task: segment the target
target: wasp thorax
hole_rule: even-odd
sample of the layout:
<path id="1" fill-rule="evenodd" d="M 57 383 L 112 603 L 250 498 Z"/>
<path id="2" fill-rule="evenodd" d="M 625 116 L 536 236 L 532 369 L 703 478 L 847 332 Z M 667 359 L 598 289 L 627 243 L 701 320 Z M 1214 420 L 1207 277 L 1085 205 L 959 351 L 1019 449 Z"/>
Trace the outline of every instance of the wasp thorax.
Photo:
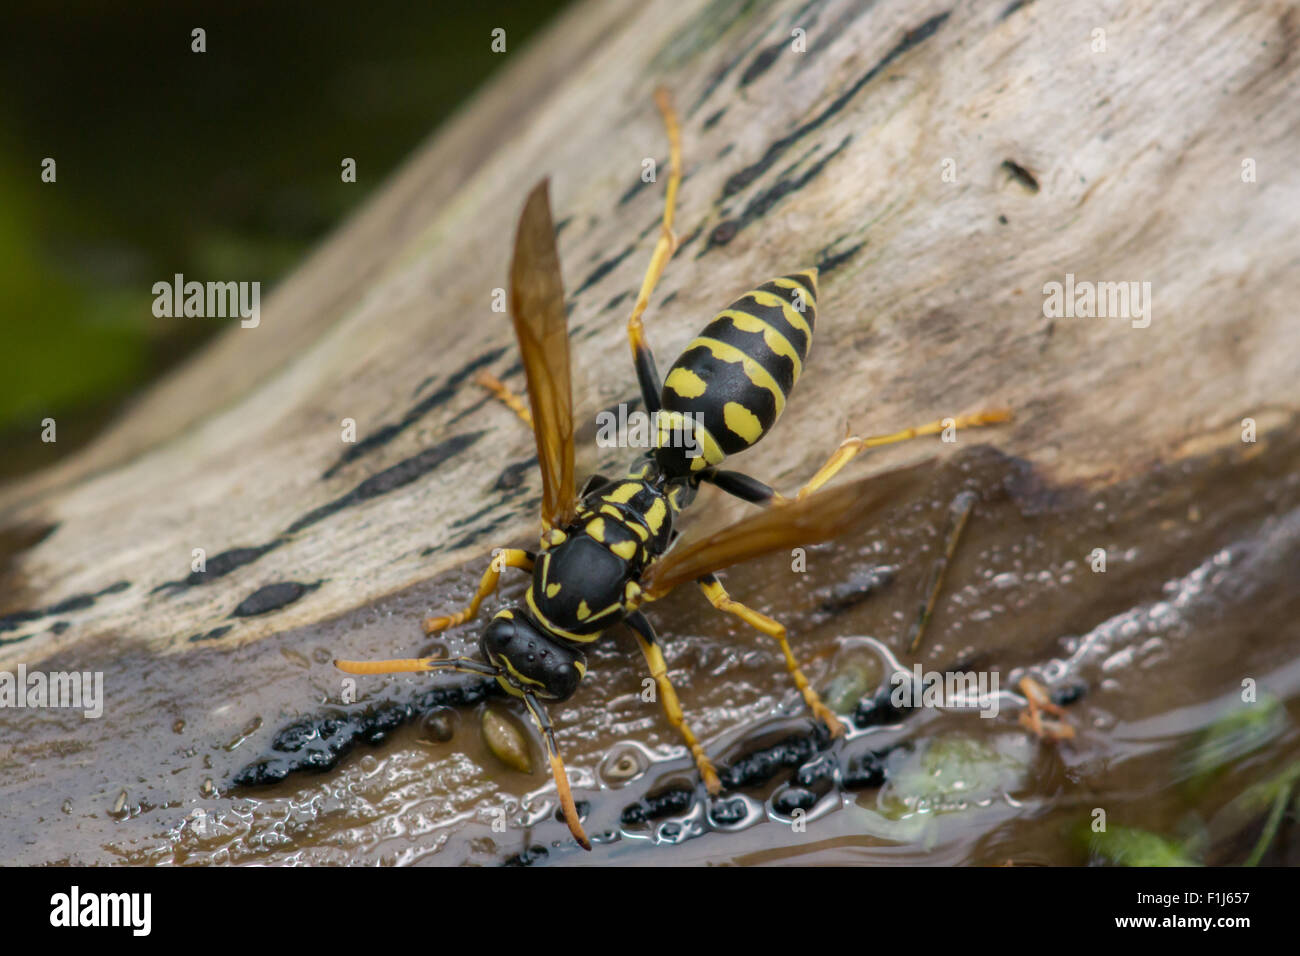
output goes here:
<path id="1" fill-rule="evenodd" d="M 490 622 L 480 641 L 480 649 L 485 661 L 501 669 L 498 679 L 506 690 L 519 693 L 532 692 L 541 699 L 564 700 L 573 694 L 586 671 L 586 655 L 549 635 L 535 623 L 514 610 L 502 612 Z"/>

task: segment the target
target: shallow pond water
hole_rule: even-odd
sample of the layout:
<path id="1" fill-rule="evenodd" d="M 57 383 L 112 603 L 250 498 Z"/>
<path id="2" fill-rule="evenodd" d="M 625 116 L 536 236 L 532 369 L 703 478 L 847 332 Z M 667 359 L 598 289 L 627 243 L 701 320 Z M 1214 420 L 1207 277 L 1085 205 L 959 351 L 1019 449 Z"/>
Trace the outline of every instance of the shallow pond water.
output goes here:
<path id="1" fill-rule="evenodd" d="M 959 452 L 886 515 L 869 515 L 831 544 L 808 548 L 803 572 L 784 554 L 730 570 L 725 581 L 735 597 L 783 619 L 810 680 L 842 704 L 854 730 L 832 743 L 815 730 L 772 642 L 713 610 L 697 592 L 684 589 L 650 608 L 688 719 L 733 787 L 711 802 L 657 702 L 643 699 L 644 664 L 630 636 L 618 632 L 590 655 L 590 674 L 574 697 L 550 711 L 595 851 L 581 852 L 555 817 L 554 791 L 532 732 L 512 703 L 481 694 L 471 678 L 406 675 L 355 679 L 356 700 L 330 660 L 472 650 L 478 632 L 472 623 L 433 640 L 420 634 L 420 618 L 466 601 L 482 568 L 476 564 L 325 624 L 229 649 L 207 641 L 188 653 L 157 658 L 123 642 L 106 641 L 29 667 L 102 671 L 114 706 L 97 721 L 59 710 L 0 710 L 0 861 L 10 864 L 73 862 L 459 864 L 1075 864 L 1131 859 L 1134 833 L 1196 863 L 1238 864 L 1252 854 L 1273 803 L 1295 796 L 1278 779 L 1300 761 L 1300 442 L 1284 432 L 1096 493 L 1050 486 L 1026 464 L 978 447 Z M 904 638 L 940 539 L 949 502 L 964 487 L 979 495 L 920 650 L 909 654 Z M 895 710 L 886 706 L 891 674 L 970 671 L 998 682 L 973 706 Z M 1024 675 L 1032 675 L 1061 702 L 1074 739 L 1042 741 L 1020 724 Z M 526 733 L 535 773 L 511 769 L 489 752 L 480 725 L 489 706 Z M 1260 853 L 1264 863 L 1293 864 L 1300 848 L 1293 803 Z M 498 600 L 519 598 L 524 581 L 516 575 Z M 1106 571 L 1094 571 L 1096 548 L 1106 551 Z M 1234 713 L 1246 730 L 1218 723 Z M 1101 810 L 1108 832 L 1093 832 Z"/>

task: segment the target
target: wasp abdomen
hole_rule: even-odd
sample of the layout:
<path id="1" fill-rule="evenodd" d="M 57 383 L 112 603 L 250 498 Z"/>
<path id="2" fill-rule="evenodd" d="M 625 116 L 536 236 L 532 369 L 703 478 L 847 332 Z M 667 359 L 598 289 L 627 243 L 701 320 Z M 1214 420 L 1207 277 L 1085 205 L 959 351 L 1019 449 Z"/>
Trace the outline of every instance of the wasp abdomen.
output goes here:
<path id="1" fill-rule="evenodd" d="M 772 280 L 745 294 L 719 313 L 687 347 L 665 377 L 662 398 L 664 414 L 660 420 L 660 460 L 671 473 L 702 470 L 758 442 L 777 421 L 801 372 L 810 347 L 816 317 L 816 268 Z M 673 454 L 672 439 L 689 427 L 694 433 L 698 454 Z M 688 416 L 694 427 L 682 423 Z"/>

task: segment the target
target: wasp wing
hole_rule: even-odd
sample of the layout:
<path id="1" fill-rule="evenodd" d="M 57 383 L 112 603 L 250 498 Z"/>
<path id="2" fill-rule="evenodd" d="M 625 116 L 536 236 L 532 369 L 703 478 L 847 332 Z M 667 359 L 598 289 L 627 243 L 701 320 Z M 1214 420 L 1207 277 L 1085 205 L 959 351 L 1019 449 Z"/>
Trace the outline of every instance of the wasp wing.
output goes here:
<path id="1" fill-rule="evenodd" d="M 549 180 L 541 180 L 529 194 L 519 222 L 511 268 L 511 315 L 525 370 L 540 469 L 543 477 L 542 523 L 546 529 L 566 526 L 575 514 L 574 442 L 568 330 L 563 287 L 548 194 Z"/>
<path id="2" fill-rule="evenodd" d="M 929 461 L 814 493 L 806 498 L 775 504 L 760 514 L 745 519 L 703 538 L 673 548 L 649 567 L 640 581 L 649 599 L 654 600 L 664 596 L 679 585 L 693 581 L 715 571 L 774 552 L 820 543 L 844 532 L 853 521 L 868 513 L 882 511 L 904 492 L 922 482 Z"/>

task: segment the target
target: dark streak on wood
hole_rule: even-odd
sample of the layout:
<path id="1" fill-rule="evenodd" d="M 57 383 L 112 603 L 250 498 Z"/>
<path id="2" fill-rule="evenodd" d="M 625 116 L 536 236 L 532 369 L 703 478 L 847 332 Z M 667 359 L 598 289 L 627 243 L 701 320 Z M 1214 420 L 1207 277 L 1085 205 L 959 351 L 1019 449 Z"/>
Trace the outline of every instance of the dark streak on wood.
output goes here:
<path id="1" fill-rule="evenodd" d="M 101 597 L 125 590 L 131 586 L 129 581 L 119 581 L 97 592 L 77 594 L 43 608 L 13 612 L 0 617 L 0 632 L 13 630 L 22 624 L 48 617 L 86 609 L 92 606 Z"/>
<path id="2" fill-rule="evenodd" d="M 729 177 L 724 187 L 723 198 L 729 197 L 744 189 L 765 172 L 795 143 L 815 130 L 839 112 L 869 83 L 895 60 L 934 35 L 951 14 L 944 12 L 929 19 L 915 29 L 907 32 L 897 44 L 886 53 L 884 57 L 818 115 L 789 134 L 773 143 L 759 160 Z"/>
<path id="3" fill-rule="evenodd" d="M 600 281 L 611 272 L 635 250 L 635 242 L 626 247 L 623 251 L 599 264 L 575 291 L 569 301 L 573 302 L 587 290 Z"/>
<path id="4" fill-rule="evenodd" d="M 331 478 L 343 467 L 360 457 L 386 444 L 431 411 L 450 400 L 470 375 L 500 358 L 507 350 L 506 345 L 481 354 L 449 377 L 442 387 L 411 407 L 399 421 L 382 426 L 357 443 L 347 448 L 337 461 L 321 475 L 322 480 Z"/>
<path id="5" fill-rule="evenodd" d="M 700 258 L 716 246 L 721 246 L 731 241 L 740 230 L 755 220 L 763 216 L 784 197 L 802 188 L 819 175 L 834 158 L 847 147 L 853 137 L 849 133 L 837 147 L 798 177 L 790 175 L 795 167 L 785 170 L 776 183 L 752 199 L 738 218 L 725 221 L 713 230 L 707 244 L 695 258 Z"/>
<path id="6" fill-rule="evenodd" d="M 289 581 L 275 583 L 261 587 L 245 598 L 231 613 L 230 617 L 249 617 L 269 613 L 280 609 L 300 599 L 306 594 L 320 586 L 321 582 L 310 584 Z"/>
<path id="7" fill-rule="evenodd" d="M 318 522 L 342 509 L 389 492 L 418 479 L 469 447 L 484 435 L 484 430 L 454 436 L 416 455 L 402 461 L 358 484 L 352 491 L 317 508 L 293 522 L 285 533 L 291 535 Z"/>

